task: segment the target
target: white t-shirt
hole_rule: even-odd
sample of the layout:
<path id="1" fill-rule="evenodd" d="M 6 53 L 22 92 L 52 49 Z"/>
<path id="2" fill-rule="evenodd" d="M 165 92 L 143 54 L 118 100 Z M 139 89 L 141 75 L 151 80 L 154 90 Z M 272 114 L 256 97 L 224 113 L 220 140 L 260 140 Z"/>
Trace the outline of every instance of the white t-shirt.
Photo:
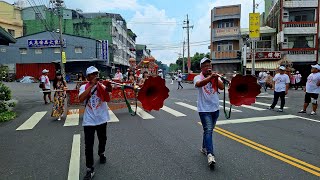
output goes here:
<path id="1" fill-rule="evenodd" d="M 218 110 L 219 110 L 219 98 L 218 94 L 212 87 L 212 86 L 211 82 L 202 87 L 197 87 L 195 86 L 197 82 L 202 80 L 203 78 L 203 76 L 202 75 L 198 75 L 194 77 L 194 85 L 198 90 L 197 106 L 198 112 L 214 112 Z"/>
<path id="2" fill-rule="evenodd" d="M 267 78 L 267 73 L 265 72 L 260 72 L 259 75 L 259 82 L 261 83 L 265 83 Z"/>
<path id="3" fill-rule="evenodd" d="M 180 72 L 178 75 L 178 79 L 177 79 L 180 83 L 182 80 L 182 74 Z"/>
<path id="4" fill-rule="evenodd" d="M 295 82 L 298 83 L 300 82 L 302 77 L 301 74 L 296 74 L 294 75 L 295 79 Z"/>
<path id="5" fill-rule="evenodd" d="M 306 86 L 306 92 L 311 93 L 320 94 L 320 86 L 317 86 L 317 84 L 320 80 L 320 73 L 312 73 L 308 76 Z"/>
<path id="6" fill-rule="evenodd" d="M 289 84 L 290 82 L 289 76 L 286 74 L 278 74 L 280 73 L 276 74 L 274 78 L 273 77 L 273 81 L 275 81 L 275 91 L 277 92 L 281 92 L 286 91 L 286 84 Z"/>
<path id="7" fill-rule="evenodd" d="M 50 82 L 50 81 L 48 77 L 49 76 L 44 75 L 43 74 L 40 78 L 41 83 L 45 83 L 44 84 L 45 89 L 51 89 Z"/>
<path id="8" fill-rule="evenodd" d="M 163 78 L 163 73 L 161 72 L 157 74 L 159 75 L 157 76 L 161 76 L 159 77 Z"/>
<path id="9" fill-rule="evenodd" d="M 83 121 L 82 125 L 85 126 L 94 126 L 102 124 L 107 122 L 111 119 L 110 118 L 108 110 L 109 109 L 106 102 L 101 101 L 101 100 L 97 95 L 97 91 L 95 91 L 95 92 L 91 97 L 88 102 L 85 108 L 84 116 L 83 117 Z M 85 90 L 86 84 L 85 84 L 81 86 L 79 90 L 79 97 Z M 91 91 L 92 92 L 96 87 L 97 86 L 94 86 Z"/>

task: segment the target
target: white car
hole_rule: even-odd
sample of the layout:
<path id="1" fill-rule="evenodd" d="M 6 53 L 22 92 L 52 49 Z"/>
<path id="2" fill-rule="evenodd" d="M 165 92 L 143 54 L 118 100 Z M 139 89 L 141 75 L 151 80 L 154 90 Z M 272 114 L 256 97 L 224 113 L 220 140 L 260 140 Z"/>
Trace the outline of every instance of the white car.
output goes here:
<path id="1" fill-rule="evenodd" d="M 23 83 L 36 83 L 39 81 L 37 79 L 31 76 L 25 76 L 19 80 L 18 81 L 18 82 Z"/>

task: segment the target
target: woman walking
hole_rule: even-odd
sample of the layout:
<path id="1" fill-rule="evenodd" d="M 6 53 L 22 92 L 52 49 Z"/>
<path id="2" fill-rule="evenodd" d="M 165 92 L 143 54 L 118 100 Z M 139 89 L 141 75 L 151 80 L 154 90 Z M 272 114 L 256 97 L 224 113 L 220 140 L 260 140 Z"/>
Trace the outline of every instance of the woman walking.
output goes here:
<path id="1" fill-rule="evenodd" d="M 64 103 L 66 95 L 67 85 L 66 81 L 63 78 L 61 74 L 62 73 L 57 73 L 55 78 L 53 82 L 53 86 L 55 91 L 54 98 L 54 103 L 51 116 L 54 117 L 59 118 L 56 120 L 60 121 L 62 116 L 63 116 L 64 110 Z"/>

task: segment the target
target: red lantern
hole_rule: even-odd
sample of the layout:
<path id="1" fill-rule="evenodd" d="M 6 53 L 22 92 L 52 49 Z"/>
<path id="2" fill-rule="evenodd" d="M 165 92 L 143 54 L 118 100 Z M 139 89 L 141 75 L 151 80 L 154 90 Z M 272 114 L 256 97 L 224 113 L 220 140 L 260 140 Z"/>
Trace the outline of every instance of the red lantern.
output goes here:
<path id="1" fill-rule="evenodd" d="M 243 76 L 239 74 L 232 78 L 231 84 L 229 88 L 229 95 L 230 103 L 235 106 L 248 105 L 255 103 L 256 98 L 260 93 L 261 86 L 257 83 L 257 78 L 251 75 L 249 75 Z"/>
<path id="2" fill-rule="evenodd" d="M 149 77 L 145 82 L 143 86 L 140 90 L 138 94 L 138 99 L 141 103 L 144 110 L 148 111 L 155 110 L 160 110 L 163 106 L 165 98 L 166 100 L 169 96 L 169 90 L 165 85 L 165 80 L 158 76 L 156 77 Z"/>

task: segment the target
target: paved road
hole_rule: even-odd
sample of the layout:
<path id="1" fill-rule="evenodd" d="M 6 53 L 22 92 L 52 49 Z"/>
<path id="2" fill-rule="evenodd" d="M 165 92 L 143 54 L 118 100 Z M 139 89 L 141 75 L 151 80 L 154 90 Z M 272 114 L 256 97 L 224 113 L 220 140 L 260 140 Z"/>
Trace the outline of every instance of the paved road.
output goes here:
<path id="1" fill-rule="evenodd" d="M 303 91 L 290 90 L 286 105 L 287 109 L 282 113 L 266 110 L 267 106 L 272 100 L 272 92 L 257 98 L 258 103 L 250 107 L 235 107 L 231 119 L 226 119 L 221 111 L 214 138 L 216 148 L 217 168 L 213 171 L 208 168 L 205 157 L 198 151 L 202 141 L 202 130 L 199 117 L 194 109 L 196 105 L 196 90 L 189 84 L 184 84 L 184 90 L 176 90 L 176 85 L 167 84 L 171 91 L 169 99 L 165 103 L 166 108 L 160 111 L 153 111 L 149 113 L 142 112 L 136 116 L 129 115 L 125 109 L 113 111 L 112 123 L 108 124 L 107 161 L 105 165 L 98 164 L 98 159 L 96 155 L 96 172 L 95 179 L 210 179 L 319 179 L 320 173 L 320 115 L 314 116 L 297 114 L 303 103 Z M 52 105 L 44 105 L 39 92 L 38 84 L 24 84 L 10 83 L 15 98 L 20 100 L 16 110 L 19 114 L 18 118 L 10 122 L 0 124 L 0 167 L 1 179 L 47 179 L 62 180 L 83 178 L 85 171 L 84 146 L 84 135 L 81 125 L 82 115 L 73 114 L 67 116 L 67 120 L 57 121 L 50 117 Z M 71 106 L 72 112 L 76 112 L 77 108 Z"/>

